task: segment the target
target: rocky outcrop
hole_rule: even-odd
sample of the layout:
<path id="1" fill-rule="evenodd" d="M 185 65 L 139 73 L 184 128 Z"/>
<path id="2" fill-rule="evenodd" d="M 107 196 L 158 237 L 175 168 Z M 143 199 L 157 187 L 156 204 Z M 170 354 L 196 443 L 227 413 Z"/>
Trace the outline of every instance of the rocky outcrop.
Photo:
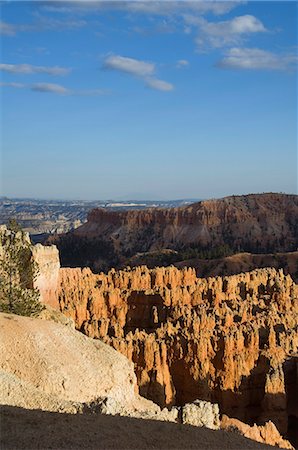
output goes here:
<path id="1" fill-rule="evenodd" d="M 33 246 L 28 233 L 21 230 L 11 230 L 5 225 L 0 225 L 0 258 L 2 262 L 0 269 L 1 270 L 9 260 L 9 268 L 6 268 L 6 274 L 4 277 L 7 283 L 10 276 L 14 279 L 17 277 L 19 288 L 26 288 L 30 289 L 35 288 L 39 291 L 40 301 L 59 310 L 59 304 L 57 296 L 57 291 L 60 265 L 59 254 L 57 247 L 53 245 L 49 246 L 43 246 L 40 244 Z M 23 269 L 23 275 L 19 269 Z M 33 270 L 28 269 L 33 266 Z"/>
<path id="2" fill-rule="evenodd" d="M 103 422 L 102 416 L 119 416 L 158 420 L 161 428 L 161 421 L 174 422 L 212 430 L 219 430 L 220 426 L 218 405 L 198 400 L 182 407 L 180 413 L 177 407 L 161 410 L 158 406 L 138 395 L 133 366 L 127 359 L 102 342 L 93 340 L 68 327 L 49 321 L 18 316 L 11 314 L 0 314 L 0 325 L 3 335 L 0 344 L 0 377 L 1 383 L 0 404 L 7 406 L 1 410 L 14 415 L 13 426 L 17 428 L 16 417 L 21 408 L 30 417 L 30 410 L 38 410 L 40 420 L 43 411 L 66 413 L 77 416 L 96 415 L 97 426 Z M 272 424 L 260 428 L 261 432 L 255 438 L 255 433 L 250 433 L 247 426 L 241 423 L 241 434 L 261 442 L 273 442 L 285 448 L 284 442 Z M 259 448 L 248 441 L 244 441 L 232 434 L 228 437 L 225 431 L 217 431 L 218 435 L 209 435 L 213 443 L 210 448 L 218 447 L 223 442 L 238 444 L 242 448 Z M 235 430 L 239 421 L 226 418 L 220 425 L 223 430 Z M 178 428 L 181 433 L 187 433 L 191 427 Z M 32 433 L 37 437 L 38 427 L 34 425 Z M 79 433 L 86 433 L 86 427 L 82 427 Z M 138 430 L 142 429 L 141 423 L 136 426 Z M 71 418 L 67 416 L 68 428 Z M 64 421 L 63 414 L 58 421 Z M 167 438 L 168 444 L 173 440 Z M 66 437 L 64 428 L 63 440 Z M 90 448 L 90 439 L 87 446 Z M 119 445 L 119 435 L 117 441 Z"/>
<path id="3" fill-rule="evenodd" d="M 59 272 L 60 266 L 59 253 L 57 247 L 53 245 L 49 246 L 42 246 L 41 244 L 37 244 L 32 247 L 32 252 L 33 260 L 37 263 L 38 271 L 37 277 L 34 283 L 34 287 L 38 289 L 40 293 L 40 298 L 41 302 L 48 304 L 55 308 L 59 307 L 57 296 L 57 291 Z"/>
<path id="4" fill-rule="evenodd" d="M 63 314 L 58 310 L 52 307 L 48 304 L 43 304 L 44 307 L 41 312 L 40 312 L 33 317 L 35 317 L 44 320 L 54 321 L 55 322 L 71 328 L 75 329 L 75 325 L 74 320 L 70 317 L 68 317 Z"/>
<path id="5" fill-rule="evenodd" d="M 194 269 L 158 268 L 150 270 L 143 266 L 130 270 L 117 271 L 112 270 L 107 274 L 93 274 L 90 269 L 61 269 L 58 294 L 61 311 L 74 319 L 77 328 L 89 336 L 101 339 L 133 361 L 141 394 L 162 406 L 181 405 L 198 399 L 220 404 L 220 412 L 251 424 L 256 423 L 260 424 L 271 419 L 283 434 L 287 431 L 289 391 L 298 387 L 292 362 L 298 347 L 298 323 L 297 286 L 289 275 L 285 276 L 282 270 L 262 269 L 227 277 L 197 278 Z M 286 364 L 290 370 L 285 371 Z"/>
<path id="6" fill-rule="evenodd" d="M 177 251 L 176 255 L 160 253 L 154 256 L 155 265 L 167 265 L 172 262 L 185 260 L 203 253 L 212 253 L 212 257 L 227 252 L 239 252 L 239 250 L 259 253 L 296 251 L 298 246 L 298 196 L 282 194 L 253 194 L 255 195 L 234 196 L 216 200 L 202 201 L 189 206 L 170 209 L 151 208 L 151 209 L 117 212 L 104 209 L 94 209 L 89 213 L 87 222 L 70 233 L 52 238 L 60 250 L 62 265 L 74 267 L 90 266 L 95 271 L 105 270 L 115 266 L 120 267 L 133 261 L 136 254 L 139 265 L 148 260 L 148 253 L 168 249 Z"/>
<path id="7" fill-rule="evenodd" d="M 125 398 L 128 402 L 134 400 L 135 390 L 135 377 L 131 363 L 124 357 L 108 346 L 99 341 L 95 341 L 68 327 L 48 321 L 1 313 L 0 317 L 2 334 L 1 339 L 1 369 L 6 372 L 15 375 L 21 380 L 31 384 L 46 394 L 52 394 L 64 400 L 78 402 L 88 402 L 98 397 L 110 395 L 121 401 Z"/>
<path id="8" fill-rule="evenodd" d="M 217 404 L 212 404 L 212 403 L 200 400 L 195 401 L 187 404 L 182 407 L 182 423 L 191 425 L 195 426 L 204 427 L 215 430 L 220 428 L 220 423 L 219 408 Z"/>
<path id="9" fill-rule="evenodd" d="M 6 225 L 0 225 L 0 255 L 1 257 L 6 254 L 9 250 L 9 248 L 11 241 L 11 237 L 13 236 L 18 247 L 21 247 L 25 245 L 30 245 L 30 241 L 29 234 L 20 231 L 16 232 L 12 232 L 12 231 L 8 229 Z"/>
<path id="10" fill-rule="evenodd" d="M 178 413 L 177 409 L 161 411 L 159 407 L 151 402 L 139 396 L 133 366 L 126 358 L 99 340 L 93 340 L 70 328 L 54 322 L 0 313 L 1 340 L 0 345 L 0 375 L 1 381 L 0 404 L 22 407 L 28 409 L 40 409 L 46 411 L 55 411 L 72 413 L 94 411 L 110 414 L 116 414 L 170 421 L 176 421 Z"/>
<path id="11" fill-rule="evenodd" d="M 281 448 L 289 449 L 294 450 L 294 448 L 287 440 L 283 439 L 275 426 L 271 421 L 267 422 L 264 426 L 258 426 L 255 424 L 254 426 L 250 426 L 236 419 L 232 419 L 224 415 L 221 421 L 221 429 L 229 431 L 236 431 L 243 436 L 258 442 L 267 444 Z"/>

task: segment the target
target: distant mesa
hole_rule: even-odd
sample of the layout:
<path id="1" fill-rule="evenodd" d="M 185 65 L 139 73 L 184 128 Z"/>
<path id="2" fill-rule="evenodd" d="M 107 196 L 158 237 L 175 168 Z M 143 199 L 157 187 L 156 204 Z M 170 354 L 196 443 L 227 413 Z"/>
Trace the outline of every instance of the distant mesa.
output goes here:
<path id="1" fill-rule="evenodd" d="M 48 242 L 56 244 L 60 251 L 62 266 L 81 267 L 89 266 L 96 272 L 114 267 L 123 267 L 133 265 L 137 254 L 137 264 L 145 263 L 152 267 L 179 263 L 194 259 L 213 259 L 226 257 L 235 253 L 244 252 L 259 254 L 296 251 L 298 247 L 298 195 L 268 193 L 226 197 L 222 199 L 203 201 L 189 205 L 173 208 L 153 208 L 138 210 L 111 211 L 103 208 L 96 208 L 89 212 L 87 222 L 71 232 L 50 238 Z M 165 254 L 165 250 L 173 251 Z"/>
<path id="2" fill-rule="evenodd" d="M 191 203 L 189 199 L 163 201 L 141 200 L 130 199 L 125 201 L 105 200 L 88 201 L 82 200 L 48 200 L 17 198 L 0 197 L 0 224 L 6 224 L 11 217 L 17 220 L 24 230 L 29 232 L 34 243 L 40 242 L 44 242 L 48 235 L 60 233 L 65 233 L 74 229 L 86 222 L 88 212 L 92 209 L 100 207 L 112 210 L 142 209 L 152 207 L 160 208 L 180 206 Z"/>

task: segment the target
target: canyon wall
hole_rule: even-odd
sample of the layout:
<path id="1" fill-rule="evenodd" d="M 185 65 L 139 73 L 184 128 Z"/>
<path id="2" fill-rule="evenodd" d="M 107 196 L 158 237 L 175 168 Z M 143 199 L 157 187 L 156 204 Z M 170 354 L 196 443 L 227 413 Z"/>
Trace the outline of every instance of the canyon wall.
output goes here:
<path id="1" fill-rule="evenodd" d="M 60 252 L 62 265 L 68 267 L 91 267 L 95 272 L 106 271 L 110 268 L 147 264 L 149 255 L 153 266 L 166 266 L 178 261 L 183 261 L 195 257 L 212 258 L 225 256 L 241 251 L 260 253 L 296 251 L 298 246 L 298 196 L 282 194 L 253 194 L 255 195 L 234 196 L 216 200 L 203 201 L 184 207 L 165 209 L 153 208 L 142 210 L 120 211 L 112 211 L 104 209 L 94 209 L 88 214 L 88 222 L 70 233 L 51 237 L 49 241 L 57 244 Z M 177 253 L 163 253 L 169 249 Z M 136 257 L 138 262 L 134 263 Z"/>
<path id="2" fill-rule="evenodd" d="M 58 296 L 61 311 L 74 319 L 77 328 L 89 336 L 100 338 L 133 361 L 141 394 L 162 406 L 181 405 L 198 398 L 219 403 L 221 412 L 250 424 L 272 420 L 280 431 L 286 433 L 288 426 L 289 408 L 295 421 L 298 415 L 290 401 L 297 391 L 298 314 L 298 287 L 289 275 L 285 276 L 282 270 L 262 269 L 227 277 L 197 278 L 194 269 L 188 268 L 180 270 L 174 267 L 152 269 L 142 266 L 131 270 L 111 271 L 106 274 L 93 274 L 90 269 L 60 269 Z"/>

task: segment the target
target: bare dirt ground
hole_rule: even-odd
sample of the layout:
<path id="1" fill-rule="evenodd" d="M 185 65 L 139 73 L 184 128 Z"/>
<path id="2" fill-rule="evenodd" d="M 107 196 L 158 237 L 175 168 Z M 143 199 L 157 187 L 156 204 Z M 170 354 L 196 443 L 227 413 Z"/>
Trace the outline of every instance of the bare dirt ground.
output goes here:
<path id="1" fill-rule="evenodd" d="M 8 406 L 1 406 L 1 439 L 0 444 L 2 450 L 11 449 L 31 450 L 60 449 L 74 450 L 79 449 L 105 449 L 124 450 L 133 449 L 148 450 L 197 449 L 220 450 L 273 449 L 274 447 L 263 445 L 245 438 L 235 433 L 222 431 L 216 431 L 179 424 L 130 418 L 117 416 L 77 414 L 78 415 L 47 412 L 36 410 L 29 410 Z"/>

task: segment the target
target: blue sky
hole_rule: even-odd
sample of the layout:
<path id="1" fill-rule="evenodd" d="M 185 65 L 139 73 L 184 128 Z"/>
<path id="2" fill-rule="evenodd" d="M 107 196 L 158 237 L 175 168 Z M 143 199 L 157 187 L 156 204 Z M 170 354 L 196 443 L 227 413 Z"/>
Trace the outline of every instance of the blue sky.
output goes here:
<path id="1" fill-rule="evenodd" d="M 13 197 L 93 199 L 160 199 L 221 197 L 225 195 L 267 191 L 297 193 L 297 2 L 223 2 L 151 1 L 142 2 L 1 2 L 1 47 L 0 79 L 2 115 L 1 120 L 1 194 Z"/>

